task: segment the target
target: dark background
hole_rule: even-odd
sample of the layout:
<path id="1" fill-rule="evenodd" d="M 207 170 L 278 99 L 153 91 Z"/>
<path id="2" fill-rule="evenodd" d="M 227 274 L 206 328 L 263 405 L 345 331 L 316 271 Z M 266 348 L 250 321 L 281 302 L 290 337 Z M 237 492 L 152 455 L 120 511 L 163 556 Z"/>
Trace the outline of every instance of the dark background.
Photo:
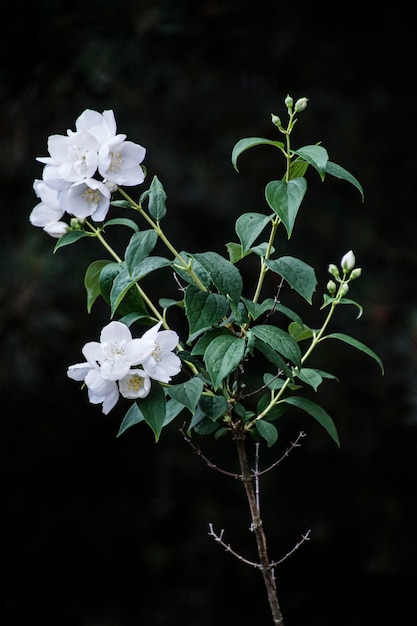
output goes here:
<path id="1" fill-rule="evenodd" d="M 264 185 L 277 175 L 275 151 L 258 147 L 242 157 L 239 175 L 229 161 L 233 145 L 244 136 L 277 138 L 269 114 L 285 117 L 284 96 L 309 97 L 308 109 L 300 115 L 294 141 L 298 146 L 322 141 L 332 160 L 354 173 L 365 190 L 365 203 L 348 183 L 308 176 L 309 189 L 291 241 L 291 252 L 315 267 L 323 290 L 328 266 L 352 248 L 364 275 L 352 287 L 352 296 L 364 305 L 364 315 L 356 321 L 354 309 L 340 311 L 334 328 L 365 342 L 384 359 L 384 377 L 373 360 L 345 345 L 329 346 L 314 363 L 328 369 L 341 380 L 324 385 L 315 397 L 335 419 L 342 443 L 340 451 L 312 419 L 298 415 L 282 424 L 279 443 L 260 458 L 263 463 L 277 459 L 302 428 L 308 433 L 303 445 L 262 482 L 262 511 L 272 558 L 279 559 L 311 528 L 311 538 L 275 572 L 286 626 L 359 626 L 403 624 L 413 609 L 416 583 L 416 479 L 417 473 L 416 356 L 417 336 L 415 154 L 415 27 L 410 15 L 391 4 L 377 10 L 349 4 L 326 7 L 312 3 L 210 1 L 42 2 L 8 4 L 2 11 L 0 90 L 1 261 L 0 302 L 1 361 L 2 567 L 0 622 L 6 626 L 148 626 L 269 625 L 271 620 L 260 575 L 224 552 L 208 535 L 208 522 L 225 529 L 225 540 L 246 558 L 254 558 L 247 508 L 240 485 L 209 469 L 183 441 L 175 421 L 156 445 L 149 429 L 141 424 L 116 438 L 125 405 L 104 416 L 66 376 L 67 365 L 81 361 L 81 348 L 108 320 L 108 311 L 98 304 L 88 316 L 82 279 L 89 262 L 104 256 L 98 245 L 86 240 L 52 254 L 55 241 L 27 222 L 36 200 L 31 183 L 42 174 L 35 157 L 46 155 L 47 136 L 72 128 L 83 109 L 114 109 L 119 131 L 147 148 L 148 181 L 156 173 L 168 193 L 167 233 L 178 246 L 193 251 L 215 250 L 225 255 L 224 243 L 234 239 L 234 221 L 241 212 L 265 211 Z M 226 444 L 201 441 L 210 459 L 233 472 L 235 462 Z"/>

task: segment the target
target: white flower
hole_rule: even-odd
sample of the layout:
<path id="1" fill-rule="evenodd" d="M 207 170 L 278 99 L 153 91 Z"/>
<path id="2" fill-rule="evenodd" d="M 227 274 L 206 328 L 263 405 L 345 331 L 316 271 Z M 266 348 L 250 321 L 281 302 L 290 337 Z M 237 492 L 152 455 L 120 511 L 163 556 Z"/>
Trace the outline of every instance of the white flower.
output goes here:
<path id="1" fill-rule="evenodd" d="M 104 220 L 110 207 L 110 198 L 111 194 L 109 188 L 103 183 L 93 178 L 89 178 L 77 183 L 73 183 L 67 190 L 61 192 L 60 197 L 61 205 L 66 212 L 82 219 L 91 216 L 92 219 L 99 222 Z"/>
<path id="2" fill-rule="evenodd" d="M 99 144 L 95 136 L 90 132 L 86 130 L 74 131 L 68 130 L 66 135 L 51 135 L 48 139 L 48 151 L 51 157 L 38 157 L 37 160 L 45 164 L 47 167 L 44 172 L 44 179 L 48 181 L 48 185 L 54 188 L 61 189 L 66 186 L 65 183 L 71 183 L 93 177 L 97 169 Z"/>
<path id="3" fill-rule="evenodd" d="M 100 145 L 115 136 L 117 128 L 113 110 L 107 110 L 102 113 L 93 110 L 87 109 L 76 119 L 76 131 L 86 130 L 92 133 L 96 138 L 99 144 Z"/>
<path id="4" fill-rule="evenodd" d="M 57 191 L 48 187 L 42 180 L 35 179 L 33 186 L 34 191 L 41 201 L 32 210 L 29 216 L 30 223 L 36 227 L 40 227 L 51 236 L 58 238 L 67 232 L 69 225 L 64 222 L 60 221 L 64 213 L 59 201 L 59 197 Z"/>
<path id="5" fill-rule="evenodd" d="M 70 366 L 67 371 L 67 375 L 72 379 L 78 381 L 84 381 L 88 389 L 89 401 L 94 404 L 98 404 L 102 403 L 102 410 L 104 414 L 108 414 L 111 409 L 116 405 L 119 397 L 119 390 L 116 382 L 104 379 L 101 374 L 100 367 L 95 361 L 89 362 L 81 363 Z"/>
<path id="6" fill-rule="evenodd" d="M 119 380 L 128 374 L 131 367 L 142 363 L 151 354 L 155 344 L 151 338 L 137 338 L 133 339 L 129 328 L 123 323 L 114 320 L 103 328 L 100 335 L 100 342 L 90 342 L 85 345 L 82 351 L 88 362 L 97 362 L 100 366 L 101 375 L 107 380 Z"/>
<path id="7" fill-rule="evenodd" d="M 131 186 L 141 184 L 144 180 L 144 172 L 140 164 L 144 159 L 146 152 L 145 148 L 130 141 L 125 141 L 125 135 L 117 135 L 103 144 L 99 147 L 98 162 L 98 170 L 103 178 L 118 185 L 124 185 Z"/>
<path id="8" fill-rule="evenodd" d="M 171 377 L 179 373 L 181 369 L 181 361 L 177 355 L 172 352 L 178 343 L 179 338 L 176 332 L 171 330 L 158 331 L 162 322 L 160 322 L 144 333 L 142 339 L 152 340 L 154 347 L 149 357 L 142 362 L 142 366 L 146 373 L 153 379 L 167 384 L 171 379 Z"/>
<path id="9" fill-rule="evenodd" d="M 151 389 L 151 379 L 145 372 L 145 371 L 139 368 L 134 369 L 132 368 L 127 375 L 118 381 L 119 389 L 122 396 L 128 399 L 144 398 L 148 395 Z"/>

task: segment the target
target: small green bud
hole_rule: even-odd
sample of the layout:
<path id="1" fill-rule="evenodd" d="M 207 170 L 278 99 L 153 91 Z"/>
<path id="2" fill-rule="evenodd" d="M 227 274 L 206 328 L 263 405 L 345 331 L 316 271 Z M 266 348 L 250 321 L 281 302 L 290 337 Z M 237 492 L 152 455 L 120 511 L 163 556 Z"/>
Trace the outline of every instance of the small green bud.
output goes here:
<path id="1" fill-rule="evenodd" d="M 334 281 L 330 280 L 329 280 L 327 284 L 327 288 L 328 292 L 332 295 L 336 292 L 337 288 L 337 287 Z"/>
<path id="2" fill-rule="evenodd" d="M 305 97 L 298 99 L 296 102 L 294 110 L 296 114 L 297 113 L 303 111 L 307 106 L 308 99 Z"/>
<path id="3" fill-rule="evenodd" d="M 279 128 L 281 128 L 281 121 L 279 117 L 274 114 L 271 114 L 272 122 L 273 124 Z"/>
<path id="4" fill-rule="evenodd" d="M 85 221 L 85 218 L 81 218 L 73 217 L 70 221 L 70 225 L 71 229 L 76 230 L 81 230 L 83 225 Z"/>
<path id="5" fill-rule="evenodd" d="M 347 283 L 343 283 L 340 288 L 340 293 L 342 297 L 346 295 L 348 293 L 349 289 L 349 287 Z"/>
<path id="6" fill-rule="evenodd" d="M 354 268 L 351 273 L 350 275 L 350 279 L 353 280 L 360 277 L 361 276 L 362 268 Z"/>
<path id="7" fill-rule="evenodd" d="M 344 273 L 346 273 L 350 272 L 354 268 L 356 260 L 352 250 L 348 252 L 342 257 L 341 262 L 341 267 Z"/>
<path id="8" fill-rule="evenodd" d="M 339 277 L 339 271 L 336 265 L 334 264 L 329 264 L 328 268 L 328 272 L 335 277 Z"/>
<path id="9" fill-rule="evenodd" d="M 292 109 L 293 105 L 293 98 L 291 96 L 287 95 L 287 97 L 285 99 L 285 104 L 287 108 L 288 109 Z"/>

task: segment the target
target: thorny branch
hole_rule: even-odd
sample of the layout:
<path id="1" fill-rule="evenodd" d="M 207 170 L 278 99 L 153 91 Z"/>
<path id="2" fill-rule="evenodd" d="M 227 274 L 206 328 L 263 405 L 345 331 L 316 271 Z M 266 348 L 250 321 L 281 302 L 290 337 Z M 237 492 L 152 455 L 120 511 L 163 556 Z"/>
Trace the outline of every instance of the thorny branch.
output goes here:
<path id="1" fill-rule="evenodd" d="M 230 544 L 226 544 L 223 540 L 224 529 L 220 530 L 220 534 L 216 534 L 213 528 L 213 524 L 209 522 L 209 536 L 213 537 L 215 541 L 219 543 L 224 549 L 235 557 L 240 561 L 245 563 L 255 568 L 259 569 L 263 568 L 261 564 L 248 560 L 231 548 Z M 296 545 L 279 560 L 271 562 L 271 567 L 274 567 L 284 562 L 288 558 L 306 541 L 310 541 L 310 536 L 311 530 L 309 529 L 306 533 L 301 536 L 301 540 L 295 544 Z"/>

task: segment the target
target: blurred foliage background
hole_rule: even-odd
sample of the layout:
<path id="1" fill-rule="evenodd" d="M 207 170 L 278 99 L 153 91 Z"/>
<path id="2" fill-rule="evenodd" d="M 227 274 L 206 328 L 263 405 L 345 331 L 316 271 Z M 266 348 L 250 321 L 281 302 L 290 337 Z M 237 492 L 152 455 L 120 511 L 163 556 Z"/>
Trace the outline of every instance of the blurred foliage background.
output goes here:
<path id="1" fill-rule="evenodd" d="M 352 296 L 364 305 L 364 316 L 356 321 L 354 309 L 339 312 L 336 330 L 351 334 L 374 349 L 385 362 L 385 377 L 371 359 L 344 345 L 326 347 L 315 363 L 339 377 L 340 383 L 329 382 L 316 398 L 336 420 L 342 444 L 340 451 L 312 420 L 298 415 L 282 424 L 279 445 L 260 458 L 263 464 L 276 459 L 303 428 L 308 434 L 301 447 L 262 483 L 263 515 L 273 558 L 279 559 L 311 528 L 311 538 L 275 572 L 286 626 L 364 626 L 403 623 L 412 609 L 416 577 L 416 481 L 417 473 L 416 356 L 417 330 L 415 168 L 414 25 L 409 15 L 390 4 L 383 7 L 344 6 L 338 11 L 312 3 L 169 0 L 84 1 L 40 0 L 36 3 L 14 2 L 3 7 L 0 80 L 0 172 L 2 199 L 0 310 L 2 418 L 1 435 L 3 545 L 0 620 L 6 626 L 148 626 L 269 625 L 270 617 L 260 575 L 232 558 L 208 536 L 208 522 L 225 529 L 225 540 L 246 557 L 254 555 L 248 515 L 240 486 L 209 469 L 183 441 L 175 422 L 155 445 L 150 430 L 141 424 L 116 439 L 124 406 L 105 417 L 66 376 L 67 365 L 81 361 L 81 348 L 108 320 L 108 311 L 98 303 L 88 316 L 82 281 L 87 264 L 103 255 L 98 245 L 86 240 L 52 254 L 55 241 L 29 224 L 28 215 L 37 201 L 31 186 L 42 170 L 35 157 L 46 155 L 47 136 L 72 128 L 83 109 L 114 109 L 119 131 L 147 148 L 148 182 L 156 173 L 168 193 L 167 229 L 172 240 L 191 252 L 213 249 L 226 255 L 224 244 L 234 239 L 234 221 L 241 212 L 265 210 L 264 185 L 279 176 L 275 151 L 260 146 L 241 157 L 239 175 L 229 161 L 234 143 L 246 135 L 277 138 L 270 120 L 271 112 L 285 118 L 284 96 L 309 97 L 309 106 L 300 116 L 294 139 L 297 146 L 322 141 L 332 160 L 350 170 L 364 186 L 365 203 L 351 185 L 309 174 L 309 187 L 291 242 L 292 254 L 315 266 L 322 289 L 327 281 L 327 266 L 352 248 L 364 274 L 352 287 Z M 233 464 L 226 445 L 202 441 L 207 456 L 227 469 Z"/>

